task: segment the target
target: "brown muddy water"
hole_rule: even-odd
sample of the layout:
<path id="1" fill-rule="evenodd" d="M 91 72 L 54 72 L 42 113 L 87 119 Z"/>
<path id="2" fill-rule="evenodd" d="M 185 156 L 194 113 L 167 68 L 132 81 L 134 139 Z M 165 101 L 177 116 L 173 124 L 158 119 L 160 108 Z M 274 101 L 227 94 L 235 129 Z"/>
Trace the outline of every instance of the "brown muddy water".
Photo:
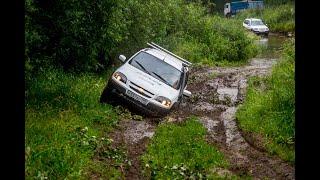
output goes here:
<path id="1" fill-rule="evenodd" d="M 141 121 L 130 119 L 124 119 L 119 122 L 118 127 L 110 136 L 114 139 L 116 144 L 126 147 L 128 156 L 132 164 L 129 168 L 124 170 L 125 179 L 146 179 L 142 173 L 142 163 L 140 160 L 141 155 L 145 152 L 147 146 L 155 132 L 159 122 L 178 123 L 183 121 L 192 115 L 199 117 L 199 121 L 207 130 L 207 141 L 224 153 L 231 165 L 231 169 L 220 169 L 221 172 L 226 172 L 230 174 L 239 175 L 247 174 L 255 179 L 295 179 L 295 170 L 293 166 L 283 161 L 277 157 L 268 155 L 262 148 L 252 145 L 260 143 L 248 143 L 246 139 L 248 139 L 238 128 L 235 116 L 238 105 L 242 103 L 245 98 L 248 78 L 254 76 L 264 76 L 270 73 L 271 67 L 277 62 L 282 45 L 286 38 L 278 35 L 270 34 L 267 39 L 263 38 L 257 42 L 264 50 L 256 57 L 250 60 L 248 65 L 240 67 L 191 67 L 187 89 L 192 92 L 192 97 L 183 101 L 178 109 L 174 111 L 164 118 L 150 118 L 146 117 Z"/>
<path id="2" fill-rule="evenodd" d="M 280 52 L 282 48 L 282 44 L 284 43 L 287 38 L 287 37 L 283 35 L 270 33 L 268 37 L 261 37 L 261 39 L 254 42 L 261 47 L 261 51 L 263 51 L 256 57 L 265 58 L 279 58 L 280 56 Z"/>

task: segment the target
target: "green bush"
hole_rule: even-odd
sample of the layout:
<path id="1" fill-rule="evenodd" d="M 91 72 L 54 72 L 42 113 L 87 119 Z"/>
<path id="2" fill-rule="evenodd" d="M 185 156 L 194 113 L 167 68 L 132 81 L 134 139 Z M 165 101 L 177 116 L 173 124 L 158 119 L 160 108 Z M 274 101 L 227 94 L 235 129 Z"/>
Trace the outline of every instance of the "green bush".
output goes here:
<path id="1" fill-rule="evenodd" d="M 33 74 L 50 66 L 61 67 L 65 70 L 96 72 L 108 68 L 112 62 L 121 53 L 129 57 L 139 49 L 145 47 L 147 42 L 153 41 L 178 52 L 194 61 L 228 61 L 232 62 L 245 60 L 253 56 L 252 44 L 245 35 L 239 24 L 216 16 L 207 17 L 208 2 L 176 0 L 166 0 L 162 1 L 150 0 L 146 1 L 138 0 L 105 0 L 97 2 L 93 1 L 55 0 L 45 1 L 27 0 L 25 17 L 26 23 L 26 53 L 26 70 L 27 78 Z M 193 55 L 186 51 L 190 49 L 197 54 Z M 172 44 L 171 41 L 178 41 Z"/>
<path id="2" fill-rule="evenodd" d="M 283 57 L 274 67 L 271 75 L 265 78 L 256 78 L 250 79 L 248 90 L 245 102 L 239 109 L 237 113 L 237 119 L 239 120 L 240 126 L 243 130 L 256 133 L 262 135 L 265 139 L 264 145 L 268 152 L 279 155 L 282 158 L 292 163 L 295 161 L 295 152 L 294 148 L 295 136 L 295 74 L 294 76 L 295 68 L 295 46 L 294 39 L 290 39 L 284 46 L 284 52 Z"/>
<path id="3" fill-rule="evenodd" d="M 174 52 L 183 57 L 195 63 L 206 64 L 212 65 L 221 62 L 228 62 L 235 63 L 240 62 L 245 63 L 248 59 L 253 57 L 257 54 L 258 50 L 253 42 L 254 38 L 250 37 L 237 21 L 231 19 L 227 19 L 217 16 L 208 16 L 201 19 L 201 21 L 197 24 L 194 25 L 197 27 L 187 29 L 184 33 L 177 34 L 173 41 L 176 42 L 168 45 Z"/>

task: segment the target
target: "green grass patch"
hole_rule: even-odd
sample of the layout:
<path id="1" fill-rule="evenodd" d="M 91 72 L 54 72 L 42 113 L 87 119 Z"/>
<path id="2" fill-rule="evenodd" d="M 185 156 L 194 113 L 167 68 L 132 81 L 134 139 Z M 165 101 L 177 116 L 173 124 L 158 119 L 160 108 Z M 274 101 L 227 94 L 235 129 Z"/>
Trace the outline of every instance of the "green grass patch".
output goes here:
<path id="1" fill-rule="evenodd" d="M 103 105 L 99 103 L 99 97 L 106 83 L 107 76 L 110 72 L 101 76 L 90 74 L 75 75 L 62 72 L 58 70 L 48 70 L 26 81 L 25 127 L 26 149 L 26 156 L 25 167 L 26 179 L 42 178 L 47 177 L 50 179 L 79 178 L 89 170 L 92 164 L 92 158 L 98 147 L 106 143 L 106 133 L 109 132 L 118 121 L 118 115 L 112 106 L 108 105 Z M 90 169 L 100 168 L 97 164 Z M 106 166 L 106 168 L 113 169 L 117 171 L 115 168 Z"/>
<path id="2" fill-rule="evenodd" d="M 204 127 L 199 123 L 195 117 L 191 117 L 185 122 L 181 124 L 164 123 L 159 126 L 151 142 L 148 146 L 146 154 L 144 154 L 142 158 L 144 163 L 146 175 L 151 178 L 161 179 L 184 178 L 192 178 L 209 177 L 211 176 L 216 177 L 218 175 L 210 174 L 210 170 L 216 167 L 227 168 L 229 163 L 224 159 L 224 155 L 214 147 L 206 143 L 205 139 L 206 131 Z"/>
<path id="3" fill-rule="evenodd" d="M 240 124 L 240 126 L 243 130 L 261 135 L 264 139 L 264 145 L 268 152 L 272 154 L 276 154 L 285 160 L 294 163 L 295 161 L 295 150 L 294 146 L 295 142 L 295 78 L 294 74 L 295 64 L 295 57 L 294 40 L 290 40 L 284 44 L 284 51 L 282 59 L 273 68 L 272 73 L 269 77 L 259 78 L 256 77 L 249 80 L 249 84 L 246 98 L 244 103 L 237 112 L 237 118 Z"/>

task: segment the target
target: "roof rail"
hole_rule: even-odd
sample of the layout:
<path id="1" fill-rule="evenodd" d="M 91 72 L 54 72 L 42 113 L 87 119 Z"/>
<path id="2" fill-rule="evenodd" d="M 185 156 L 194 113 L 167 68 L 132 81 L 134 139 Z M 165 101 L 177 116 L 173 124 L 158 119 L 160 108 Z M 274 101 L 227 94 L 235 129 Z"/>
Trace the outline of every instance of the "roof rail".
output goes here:
<path id="1" fill-rule="evenodd" d="M 192 63 L 175 54 L 164 48 L 158 45 L 153 42 L 149 43 L 147 43 L 148 45 L 154 48 L 169 54 L 175 57 L 181 61 L 182 61 L 183 64 L 187 66 L 191 66 L 192 64 Z"/>

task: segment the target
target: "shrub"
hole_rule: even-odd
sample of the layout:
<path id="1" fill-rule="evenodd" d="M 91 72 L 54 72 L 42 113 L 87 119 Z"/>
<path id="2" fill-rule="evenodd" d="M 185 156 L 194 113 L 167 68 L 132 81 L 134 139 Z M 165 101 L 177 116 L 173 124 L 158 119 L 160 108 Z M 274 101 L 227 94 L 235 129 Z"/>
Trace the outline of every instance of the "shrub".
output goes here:
<path id="1" fill-rule="evenodd" d="M 247 62 L 248 59 L 255 56 L 258 51 L 257 47 L 253 44 L 253 38 L 249 37 L 246 32 L 237 21 L 231 19 L 227 19 L 216 16 L 212 16 L 203 18 L 200 25 L 193 29 L 191 28 L 187 32 L 189 36 L 181 38 L 179 43 L 175 44 L 176 46 L 171 48 L 179 55 L 188 59 L 193 62 L 200 63 L 209 64 L 213 64 L 216 62 L 228 61 L 229 62 Z"/>

